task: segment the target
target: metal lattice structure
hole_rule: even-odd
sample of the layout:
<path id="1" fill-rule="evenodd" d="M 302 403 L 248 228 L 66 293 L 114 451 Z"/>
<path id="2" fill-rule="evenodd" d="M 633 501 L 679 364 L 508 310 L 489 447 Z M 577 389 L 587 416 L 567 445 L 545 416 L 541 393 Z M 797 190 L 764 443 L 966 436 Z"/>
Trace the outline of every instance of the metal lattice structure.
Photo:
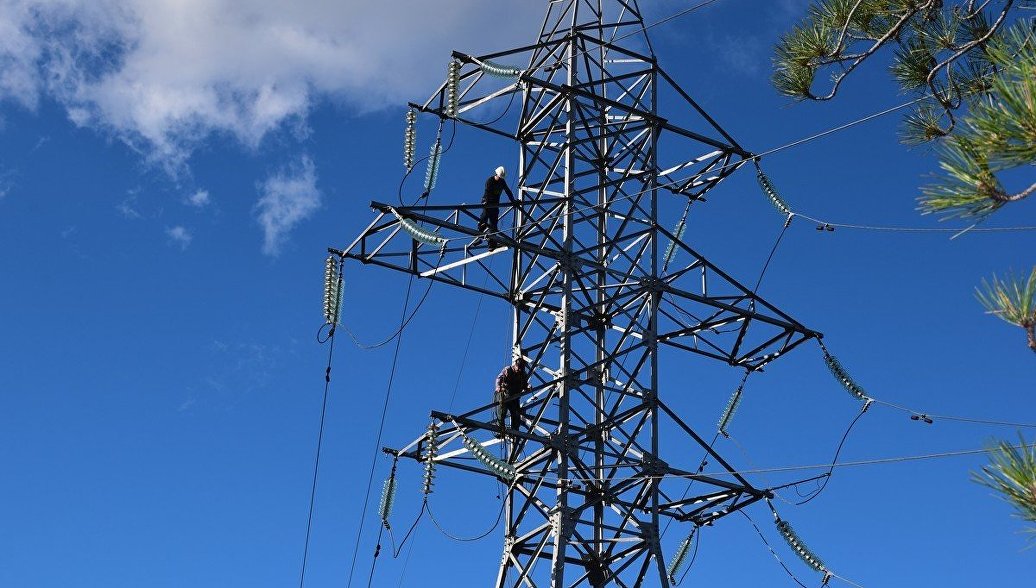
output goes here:
<path id="1" fill-rule="evenodd" d="M 530 46 L 477 57 L 454 52 L 456 76 L 416 109 L 509 138 L 520 146 L 520 173 L 515 184 L 518 203 L 501 207 L 500 250 L 471 249 L 481 205 L 430 204 L 397 207 L 375 202 L 376 219 L 341 254 L 504 300 L 514 308 L 513 345 L 529 359 L 532 392 L 522 398 L 523 427 L 502 429 L 491 403 L 457 415 L 433 412 L 433 430 L 393 454 L 498 478 L 507 484 L 503 552 L 496 587 L 672 585 L 666 567 L 674 548 L 663 549 L 660 530 L 667 518 L 685 524 L 684 530 L 706 525 L 769 496 L 738 473 L 662 399 L 659 388 L 659 345 L 671 346 L 753 372 L 808 339 L 818 336 L 719 269 L 664 227 L 661 200 L 696 201 L 751 157 L 657 65 L 636 0 L 553 0 L 549 4 L 538 39 Z M 729 472 L 722 479 L 670 464 L 663 457 L 661 442 L 680 436 L 679 458 L 705 454 L 713 465 Z M 472 115 L 490 101 L 522 100 L 517 128 L 478 122 Z M 688 122 L 687 129 L 658 114 L 659 101 L 675 105 Z M 479 453 L 489 455 L 487 468 L 469 459 Z M 415 239 L 416 229 L 441 241 Z M 491 256 L 509 258 L 509 263 L 488 263 Z M 679 159 L 663 163 L 663 153 Z"/>

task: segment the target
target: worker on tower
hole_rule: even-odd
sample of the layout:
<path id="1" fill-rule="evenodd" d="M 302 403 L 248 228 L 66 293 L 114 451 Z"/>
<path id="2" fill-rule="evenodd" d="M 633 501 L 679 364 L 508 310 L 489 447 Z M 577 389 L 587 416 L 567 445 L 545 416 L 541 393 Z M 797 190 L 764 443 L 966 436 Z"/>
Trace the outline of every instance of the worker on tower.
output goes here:
<path id="1" fill-rule="evenodd" d="M 529 380 L 526 370 L 527 365 L 523 355 L 519 353 L 512 364 L 505 367 L 496 378 L 494 396 L 494 400 L 496 404 L 497 422 L 501 428 L 505 428 L 505 416 L 510 414 L 510 428 L 517 430 L 522 422 L 521 405 L 521 396 L 529 390 Z M 498 437 L 503 435 L 497 433 Z"/>
<path id="2" fill-rule="evenodd" d="M 488 239 L 490 249 L 496 249 L 502 245 L 496 238 L 498 231 L 499 206 L 501 193 L 506 192 L 511 202 L 515 203 L 514 195 L 505 182 L 506 170 L 502 165 L 494 169 L 494 175 L 487 179 L 482 200 L 483 209 L 478 222 L 478 228 L 480 235 L 471 245 L 477 245 Z"/>

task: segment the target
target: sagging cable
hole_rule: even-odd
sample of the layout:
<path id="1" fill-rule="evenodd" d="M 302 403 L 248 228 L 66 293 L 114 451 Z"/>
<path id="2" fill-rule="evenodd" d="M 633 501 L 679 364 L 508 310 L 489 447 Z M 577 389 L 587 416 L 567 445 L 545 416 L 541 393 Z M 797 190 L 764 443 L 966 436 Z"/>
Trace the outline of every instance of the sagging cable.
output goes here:
<path id="1" fill-rule="evenodd" d="M 446 248 L 447 240 L 436 233 L 424 229 L 412 221 L 403 217 L 393 208 L 389 206 L 389 209 L 399 222 L 402 228 L 416 241 L 442 249 Z"/>
<path id="2" fill-rule="evenodd" d="M 453 119 L 457 114 L 459 103 L 459 75 L 461 64 L 459 60 L 451 60 L 448 65 L 446 88 L 446 102 L 445 115 Z"/>
<path id="3" fill-rule="evenodd" d="M 391 530 L 389 519 L 395 499 L 396 489 L 396 481 L 397 461 L 394 459 L 389 477 L 384 482 L 379 505 L 379 513 L 384 529 Z"/>
<path id="4" fill-rule="evenodd" d="M 340 257 L 334 254 L 329 254 L 325 262 L 323 307 L 325 323 L 337 327 L 340 318 L 341 296 L 341 277 L 339 267 Z"/>
<path id="5" fill-rule="evenodd" d="M 794 215 L 790 207 L 779 194 L 771 181 L 762 170 L 757 159 L 754 161 L 757 171 L 757 179 L 761 188 L 773 205 L 779 212 L 789 217 Z"/>
<path id="6" fill-rule="evenodd" d="M 782 519 L 774 511 L 775 522 L 779 532 L 788 544 L 805 563 L 814 569 L 826 575 L 828 570 L 818 556 L 807 547 L 788 522 Z"/>
<path id="7" fill-rule="evenodd" d="M 510 464 L 492 455 L 484 446 L 461 431 L 459 426 L 454 423 L 458 428 L 462 437 L 463 444 L 472 454 L 475 458 L 500 477 L 509 481 L 513 481 L 517 476 L 517 470 Z"/>
<path id="8" fill-rule="evenodd" d="M 435 187 L 439 173 L 442 151 L 441 137 L 437 137 L 435 142 L 431 148 L 427 163 L 426 173 L 424 185 L 426 191 L 430 191 Z"/>
<path id="9" fill-rule="evenodd" d="M 422 484 L 422 492 L 426 500 L 433 490 L 436 464 L 435 459 L 437 455 L 438 447 L 438 424 L 433 420 L 430 424 L 426 433 L 425 446 L 423 454 L 424 464 L 424 470 Z"/>
<path id="10" fill-rule="evenodd" d="M 406 118 L 406 126 L 404 138 L 404 166 L 409 173 L 414 168 L 414 160 L 416 141 L 416 123 L 417 115 L 412 107 L 407 111 Z"/>
<path id="11" fill-rule="evenodd" d="M 823 353 L 825 362 L 830 371 L 844 388 L 853 396 L 869 405 L 873 401 L 865 392 L 863 388 L 851 377 L 836 357 L 831 354 L 823 343 L 818 339 Z"/>
<path id="12" fill-rule="evenodd" d="M 690 552 L 691 543 L 698 528 L 695 526 L 688 535 L 679 545 L 667 569 L 667 574 L 671 583 L 676 583 L 676 576 L 683 567 Z"/>

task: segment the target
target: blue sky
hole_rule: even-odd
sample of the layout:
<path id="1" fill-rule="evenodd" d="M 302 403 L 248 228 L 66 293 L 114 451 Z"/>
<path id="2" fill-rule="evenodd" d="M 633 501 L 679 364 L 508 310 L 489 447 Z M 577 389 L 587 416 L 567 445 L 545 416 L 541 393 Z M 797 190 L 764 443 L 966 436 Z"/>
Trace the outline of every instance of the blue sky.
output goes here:
<path id="1" fill-rule="evenodd" d="M 325 248 L 346 245 L 371 219 L 368 200 L 393 198 L 400 181 L 404 102 L 426 98 L 442 78 L 450 49 L 481 53 L 532 40 L 541 19 L 541 3 L 474 2 L 275 2 L 106 0 L 102 2 L 10 0 L 0 3 L 0 326 L 0 459 L 6 476 L 0 490 L 0 586 L 286 586 L 298 581 L 327 348 L 317 345 Z M 1020 331 L 982 313 L 973 288 L 990 274 L 1033 267 L 1036 233 L 917 234 L 849 230 L 821 233 L 799 218 L 785 237 L 760 293 L 816 331 L 871 395 L 933 413 L 1036 423 L 1032 394 L 1036 365 Z M 968 478 L 985 460 L 978 456 L 838 470 L 824 494 L 804 507 L 777 506 L 833 571 L 864 586 L 935 585 L 949 587 L 993 585 L 1032 576 L 1036 560 L 1008 506 Z M 768 87 L 770 48 L 806 3 L 722 0 L 713 6 L 650 30 L 663 66 L 745 147 L 757 153 L 905 101 L 877 63 L 858 72 L 835 103 L 791 105 Z M 794 209 L 834 222 L 922 227 L 945 226 L 915 212 L 916 189 L 937 167 L 929 151 L 898 145 L 894 114 L 769 157 L 762 164 Z M 384 444 L 401 445 L 423 432 L 429 410 L 447 408 L 455 386 L 458 408 L 486 403 L 492 378 L 510 354 L 509 308 L 491 300 L 481 306 L 466 364 L 460 365 L 478 298 L 437 286 L 405 335 L 384 435 Z M 392 350 L 360 351 L 344 336 L 337 346 L 306 585 L 341 585 L 348 574 Z M 816 346 L 807 344 L 752 379 L 731 433 L 719 450 L 741 468 L 826 463 L 858 405 L 828 375 Z M 746 283 L 756 276 L 781 224 L 747 168 L 723 183 L 693 215 L 687 238 L 697 250 Z M 499 563 L 500 537 L 459 545 L 423 521 L 408 559 L 380 556 L 373 585 L 484 585 Z M 923 425 L 876 405 L 854 429 L 841 458 L 853 460 L 978 448 L 1015 430 L 949 422 Z M 732 516 L 708 531 L 687 582 L 793 587 L 744 519 Z M 691 422 L 710 432 L 740 373 L 673 354 L 663 356 L 662 392 Z M 361 339 L 377 341 L 395 329 L 407 277 L 347 264 L 344 321 Z M 462 130 L 443 163 L 437 195 L 443 202 L 475 200 L 490 169 L 518 160 L 508 144 Z M 445 473 L 432 502 L 440 521 L 457 535 L 479 534 L 492 522 L 498 507 L 493 484 Z M 395 526 L 404 528 L 419 506 L 418 467 L 402 463 Z M 811 587 L 820 581 L 779 541 L 765 509 L 750 512 L 793 571 Z M 355 585 L 366 583 L 378 523 L 371 510 L 359 549 Z M 999 213 L 989 225 L 1036 225 L 1036 202 L 1022 202 Z M 647 6 L 649 23 L 689 6 L 668 0 Z M 373 502 L 389 464 L 378 457 Z"/>

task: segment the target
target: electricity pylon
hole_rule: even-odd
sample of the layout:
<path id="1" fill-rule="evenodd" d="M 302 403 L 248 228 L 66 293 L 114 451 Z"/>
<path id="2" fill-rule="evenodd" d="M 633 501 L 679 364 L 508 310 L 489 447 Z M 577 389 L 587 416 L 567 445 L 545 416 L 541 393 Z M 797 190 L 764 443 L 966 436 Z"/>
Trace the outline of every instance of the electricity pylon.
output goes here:
<path id="1" fill-rule="evenodd" d="M 536 41 L 528 46 L 481 56 L 453 53 L 449 78 L 428 101 L 411 108 L 511 139 L 520 149 L 515 205 L 502 204 L 498 250 L 473 249 L 481 205 L 428 203 L 404 207 L 372 202 L 377 217 L 341 255 L 500 298 L 513 306 L 513 346 L 531 365 L 531 392 L 522 398 L 523 425 L 515 431 L 496 421 L 492 403 L 461 414 L 432 413 L 430 432 L 392 454 L 424 462 L 429 476 L 434 465 L 493 476 L 506 483 L 504 543 L 496 587 L 626 586 L 671 585 L 666 560 L 676 549 L 662 550 L 662 520 L 684 523 L 680 536 L 772 495 L 741 476 L 663 400 L 659 390 L 658 347 L 664 344 L 753 372 L 808 339 L 819 336 L 744 287 L 682 241 L 683 221 L 670 233 L 659 209 L 665 199 L 694 202 L 751 158 L 657 63 L 636 0 L 553 0 Z M 517 127 L 478 121 L 486 103 L 521 99 Z M 724 476 L 703 476 L 693 463 L 673 465 L 662 458 L 661 445 L 679 439 L 679 459 L 703 454 Z M 660 99 L 690 123 L 681 127 L 657 112 Z M 510 259 L 506 267 L 488 262 L 492 255 Z M 661 164 L 663 151 L 679 159 Z"/>

